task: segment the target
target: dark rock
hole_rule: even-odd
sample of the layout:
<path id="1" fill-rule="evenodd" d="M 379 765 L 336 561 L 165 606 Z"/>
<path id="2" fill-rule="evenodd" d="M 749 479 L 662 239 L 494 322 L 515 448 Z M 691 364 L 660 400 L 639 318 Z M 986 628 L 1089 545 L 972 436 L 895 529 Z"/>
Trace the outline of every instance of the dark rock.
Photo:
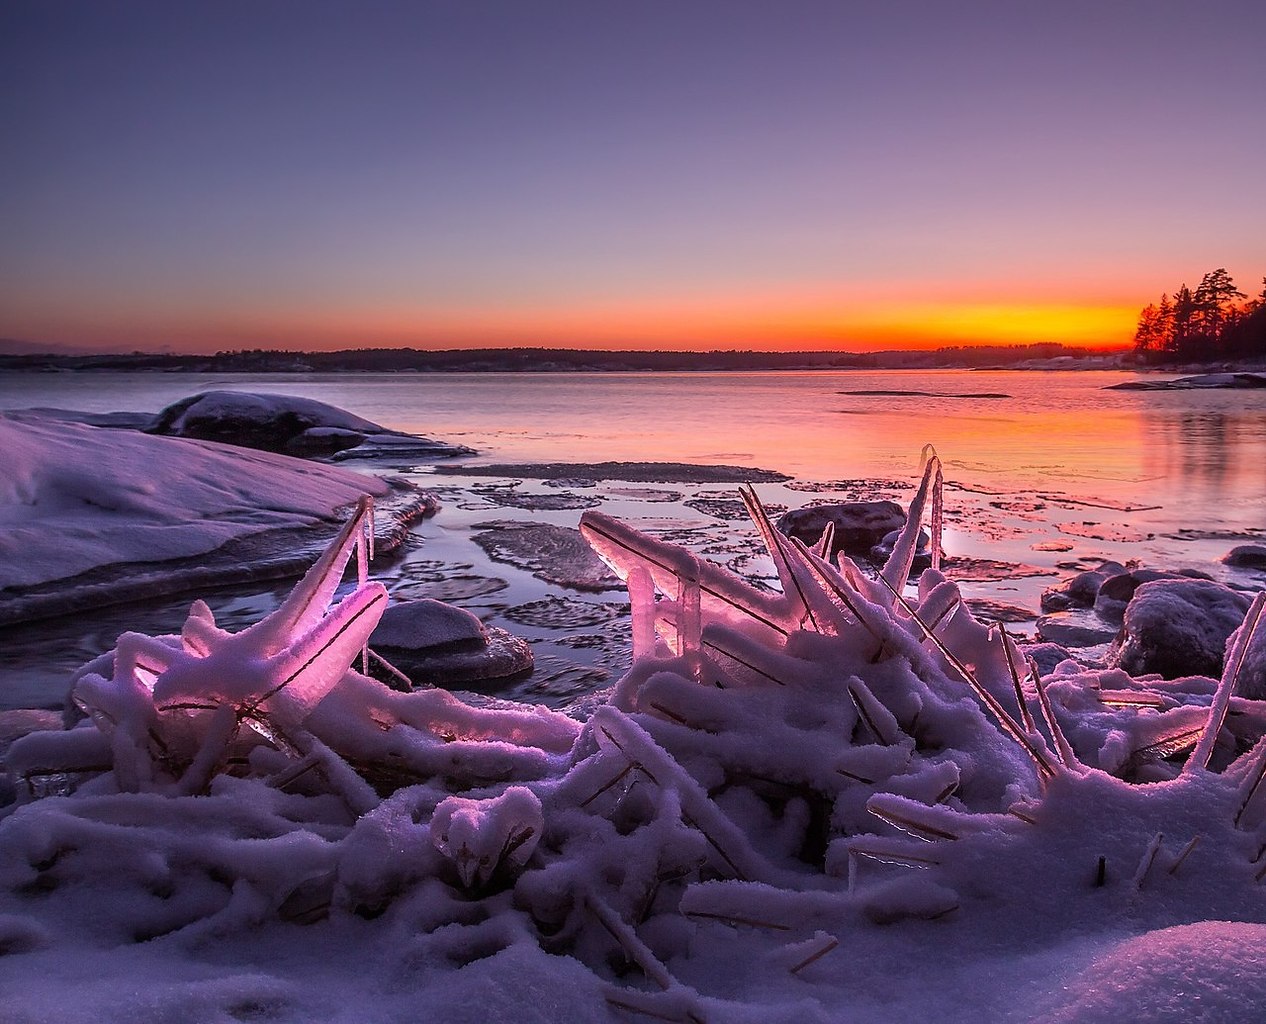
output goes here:
<path id="1" fill-rule="evenodd" d="M 811 546 L 817 543 L 828 523 L 833 523 L 835 530 L 831 556 L 842 550 L 851 556 L 869 556 L 871 549 L 882 542 L 887 535 L 902 528 L 907 516 L 898 503 L 890 501 L 870 501 L 825 504 L 790 510 L 780 517 L 776 524 L 778 530 Z"/>
<path id="2" fill-rule="evenodd" d="M 343 428 L 329 427 L 312 427 L 288 439 L 285 445 L 285 453 L 299 457 L 314 457 L 328 455 L 359 445 L 367 439 L 365 434 Z"/>
<path id="3" fill-rule="evenodd" d="M 327 403 L 295 396 L 227 391 L 211 391 L 182 399 L 162 409 L 145 429 L 150 433 L 204 440 L 299 456 L 390 457 L 412 458 L 422 456 L 469 454 L 472 450 L 390 430 Z"/>
<path id="4" fill-rule="evenodd" d="M 1107 580 L 1126 572 L 1125 567 L 1115 562 L 1106 562 L 1095 569 L 1081 572 L 1074 576 L 1060 587 L 1050 588 L 1042 593 L 1040 601 L 1041 609 L 1045 612 L 1053 612 L 1075 607 L 1085 608 L 1093 605 L 1102 586 Z"/>
<path id="5" fill-rule="evenodd" d="M 1143 569 L 1138 569 L 1119 574 L 1106 580 L 1099 590 L 1094 601 L 1095 611 L 1107 621 L 1119 624 L 1122 620 L 1125 610 L 1138 588 L 1145 583 L 1163 579 L 1174 579 L 1191 578 L 1208 579 L 1208 575 L 1195 570 L 1182 570 L 1177 573 Z"/>
<path id="6" fill-rule="evenodd" d="M 515 676 L 530 670 L 533 664 L 532 652 L 526 641 L 496 627 L 486 627 L 475 615 L 461 608 L 431 599 L 401 602 L 388 608 L 370 638 L 371 647 L 416 685 L 460 686 Z"/>
<path id="7" fill-rule="evenodd" d="M 1248 544 L 1235 547 L 1223 557 L 1222 562 L 1229 566 L 1240 568 L 1266 569 L 1266 546 L 1253 544 Z"/>
<path id="8" fill-rule="evenodd" d="M 437 466 L 436 472 L 472 476 L 515 477 L 542 479 L 581 477 L 597 481 L 621 481 L 639 483 L 711 483 L 784 482 L 791 479 L 787 474 L 753 467 L 646 462 L 604 462 L 600 463 L 545 463 Z"/>
<path id="9" fill-rule="evenodd" d="M 1117 634 L 1117 630 L 1109 626 L 1088 610 L 1070 609 L 1041 617 L 1037 620 L 1036 635 L 1040 642 L 1060 645 L 1067 648 L 1081 648 L 1095 646 L 1113 641 Z"/>
<path id="10" fill-rule="evenodd" d="M 1137 588 L 1125 611 L 1121 634 L 1108 654 L 1108 666 L 1121 668 L 1132 675 L 1158 673 L 1167 679 L 1193 675 L 1220 676 L 1227 639 L 1241 624 L 1250 602 L 1245 595 L 1213 581 L 1200 579 L 1161 579 L 1144 583 Z"/>
<path id="11" fill-rule="evenodd" d="M 383 647 L 377 651 L 408 677 L 415 686 L 457 687 L 510 678 L 530 671 L 533 666 L 533 654 L 527 641 L 495 626 L 486 626 L 486 644 L 471 649 L 435 648 L 418 649 Z"/>
<path id="12" fill-rule="evenodd" d="M 487 643 L 485 628 L 479 618 L 467 610 L 432 599 L 422 599 L 395 604 L 387 608 L 370 638 L 370 645 L 376 649 L 399 648 L 421 651 L 448 649 L 483 649 Z"/>
<path id="13" fill-rule="evenodd" d="M 930 537 L 925 530 L 920 529 L 916 544 L 916 548 L 911 567 L 911 575 L 916 576 L 932 565 L 932 556 L 929 547 Z M 891 555 L 901 531 L 895 530 L 887 534 L 878 544 L 871 548 L 869 554 L 872 561 L 879 565 L 885 564 Z"/>

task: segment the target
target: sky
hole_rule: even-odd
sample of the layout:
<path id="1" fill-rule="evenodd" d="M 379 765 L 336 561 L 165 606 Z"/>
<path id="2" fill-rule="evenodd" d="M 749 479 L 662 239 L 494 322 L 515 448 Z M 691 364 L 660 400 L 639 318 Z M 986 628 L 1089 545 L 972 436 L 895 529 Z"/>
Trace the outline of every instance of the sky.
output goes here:
<path id="1" fill-rule="evenodd" d="M 1266 274 L 1266 59 L 1266 5 L 1259 0 L 772 2 L 453 0 L 427 2 L 6 0 L 0 14 L 0 338 L 107 351 L 275 348 L 547 346 L 658 349 L 882 349 L 982 343 L 1127 344 L 1142 305 L 1221 266 L 1253 295 Z"/>

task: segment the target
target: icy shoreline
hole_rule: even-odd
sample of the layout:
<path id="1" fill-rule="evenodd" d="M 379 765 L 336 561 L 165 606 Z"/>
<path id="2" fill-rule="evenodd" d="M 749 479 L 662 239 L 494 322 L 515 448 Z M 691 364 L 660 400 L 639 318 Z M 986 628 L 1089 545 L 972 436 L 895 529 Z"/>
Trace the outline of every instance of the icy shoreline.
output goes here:
<path id="1" fill-rule="evenodd" d="M 928 472 L 881 577 L 779 535 L 751 491 L 743 496 L 783 584 L 779 593 L 753 587 L 680 547 L 589 511 L 581 530 L 630 589 L 635 664 L 585 723 L 539 707 L 468 707 L 440 690 L 392 694 L 346 666 L 384 603 L 381 583 L 367 579 L 335 604 L 333 591 L 355 538 L 348 530 L 281 608 L 248 631 L 222 633 L 200 601 L 175 642 L 136 635 L 76 678 L 76 703 L 92 716 L 77 728 L 35 734 L 14 746 L 9 765 L 34 794 L 58 791 L 67 772 L 72 796 L 37 798 L 0 821 L 0 976 L 19 1021 L 153 1020 L 392 1021 L 424 1007 L 446 1021 L 901 1021 L 908 1020 L 1253 1022 L 1266 992 L 1260 844 L 1266 832 L 1266 719 L 1259 702 L 1234 696 L 1242 662 L 1263 656 L 1252 635 L 1264 602 L 1255 600 L 1221 679 L 1160 681 L 1068 666 L 1040 675 L 1001 633 L 976 621 L 935 566 L 921 576 L 917 597 L 898 597 L 927 505 L 936 551 L 941 517 Z"/>

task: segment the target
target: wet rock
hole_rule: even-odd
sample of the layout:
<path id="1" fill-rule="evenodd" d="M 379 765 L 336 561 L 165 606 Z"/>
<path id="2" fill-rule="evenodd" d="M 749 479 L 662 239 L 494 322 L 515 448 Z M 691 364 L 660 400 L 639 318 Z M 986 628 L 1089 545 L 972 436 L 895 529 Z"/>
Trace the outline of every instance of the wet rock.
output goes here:
<path id="1" fill-rule="evenodd" d="M 925 530 L 920 529 L 916 545 L 916 550 L 911 567 L 911 575 L 916 576 L 932 565 L 932 556 L 929 547 L 930 537 Z M 869 555 L 871 560 L 878 565 L 882 565 L 887 562 L 892 553 L 900 534 L 900 530 L 894 530 L 884 536 L 880 542 L 870 549 Z"/>
<path id="2" fill-rule="evenodd" d="M 887 535 L 904 527 L 906 515 L 900 505 L 891 501 L 868 501 L 824 504 L 791 510 L 780 517 L 776 524 L 778 530 L 811 546 L 817 542 L 829 522 L 834 524 L 834 541 L 831 553 L 832 558 L 841 550 L 850 555 L 869 556 L 871 549 L 882 542 Z"/>
<path id="3" fill-rule="evenodd" d="M 974 616 L 986 622 L 1019 623 L 1031 623 L 1035 617 L 1031 610 L 1022 606 L 985 598 L 968 598 L 965 602 L 971 610 Z"/>
<path id="4" fill-rule="evenodd" d="M 1090 647 L 1112 642 L 1117 635 L 1117 629 L 1108 625 L 1087 609 L 1069 609 L 1040 617 L 1037 621 L 1036 634 L 1039 641 L 1069 648 L 1079 648 Z"/>
<path id="5" fill-rule="evenodd" d="M 534 511 L 552 511 L 590 508 L 602 504 L 602 499 L 592 495 L 580 495 L 568 492 L 542 494 L 518 491 L 512 488 L 498 489 L 489 488 L 479 492 L 484 500 L 503 507 L 511 507 Z"/>
<path id="6" fill-rule="evenodd" d="M 1097 613 L 1108 622 L 1121 623 L 1127 605 L 1137 590 L 1144 583 L 1165 579 L 1175 579 L 1190 578 L 1209 579 L 1208 575 L 1195 570 L 1182 570 L 1178 572 L 1167 572 L 1154 570 L 1138 569 L 1118 574 L 1107 579 L 1100 588 L 1094 600 L 1094 606 Z"/>
<path id="7" fill-rule="evenodd" d="M 791 478 L 785 474 L 758 468 L 721 465 L 700 465 L 680 463 L 634 462 L 603 462 L 599 463 L 564 463 L 498 464 L 454 467 L 444 466 L 437 467 L 437 472 L 472 476 L 517 477 L 543 479 L 578 477 L 598 481 L 619 481 L 639 483 L 678 483 L 693 482 L 706 483 L 783 482 Z"/>
<path id="8" fill-rule="evenodd" d="M 474 535 L 473 539 L 494 560 L 507 563 L 530 572 L 544 581 L 585 591 L 621 589 L 623 584 L 604 562 L 595 555 L 578 530 L 546 524 L 527 524 L 508 522 L 488 525 L 483 531 Z"/>
<path id="9" fill-rule="evenodd" d="M 371 647 L 407 676 L 414 685 L 456 686 L 509 677 L 531 670 L 533 662 L 530 646 L 524 640 L 496 627 L 485 627 L 478 617 L 463 609 L 430 598 L 393 605 L 387 609 L 370 639 Z"/>
<path id="10" fill-rule="evenodd" d="M 1155 672 L 1166 678 L 1200 675 L 1220 677 L 1227 639 L 1241 624 L 1250 602 L 1245 595 L 1213 581 L 1200 579 L 1161 579 L 1140 585 L 1125 610 L 1122 633 L 1108 654 L 1108 664 L 1136 676 Z"/>
<path id="11" fill-rule="evenodd" d="M 301 456 L 341 455 L 355 449 L 357 457 L 471 454 L 470 449 L 397 432 L 326 403 L 294 396 L 228 391 L 210 391 L 182 399 L 162 409 L 146 429 L 150 433 L 212 441 L 244 447 Z"/>
<path id="12" fill-rule="evenodd" d="M 1241 568 L 1266 569 L 1266 546 L 1253 544 L 1236 546 L 1223 557 L 1222 562 L 1229 566 Z"/>
<path id="13" fill-rule="evenodd" d="M 1093 606 L 1101 587 L 1108 579 L 1126 572 L 1125 567 L 1115 562 L 1106 562 L 1095 569 L 1080 572 L 1061 586 L 1047 589 L 1041 596 L 1040 605 L 1043 612 L 1054 612 L 1074 608 L 1085 608 Z"/>

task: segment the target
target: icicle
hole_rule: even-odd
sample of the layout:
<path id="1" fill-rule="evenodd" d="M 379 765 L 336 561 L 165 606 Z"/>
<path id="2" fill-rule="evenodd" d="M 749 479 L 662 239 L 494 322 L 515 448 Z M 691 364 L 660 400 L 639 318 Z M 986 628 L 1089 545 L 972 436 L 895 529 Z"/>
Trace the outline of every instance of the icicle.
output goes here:
<path id="1" fill-rule="evenodd" d="M 632 655 L 634 660 L 654 656 L 656 644 L 655 619 L 655 591 L 653 579 L 648 571 L 642 566 L 635 566 L 629 570 L 627 584 L 630 598 L 632 626 Z"/>
<path id="2" fill-rule="evenodd" d="M 1035 732 L 1035 724 L 1024 695 L 1017 663 L 1023 660 L 1017 647 L 1002 623 L 997 623 L 1003 645 L 1005 658 L 1012 682 L 1022 722 L 1027 732 L 1031 733 Z M 1028 666 L 1037 679 L 1035 666 L 1030 662 Z"/>
<path id="3" fill-rule="evenodd" d="M 930 534 L 931 562 L 931 568 L 940 571 L 942 552 L 943 520 L 943 478 L 940 460 L 936 457 L 936 467 L 934 484 Z"/>
<path id="4" fill-rule="evenodd" d="M 1266 591 L 1258 593 L 1249 608 L 1232 649 L 1226 658 L 1224 669 L 1210 711 L 1207 724 L 1193 752 L 1183 770 L 1184 775 L 1207 768 L 1219 733 L 1225 720 L 1232 692 L 1252 640 L 1261 620 L 1263 609 L 1266 605 Z"/>
<path id="5" fill-rule="evenodd" d="M 693 571 L 680 577 L 677 604 L 678 655 L 683 656 L 687 654 L 699 652 L 701 645 L 702 624 L 701 611 L 701 599 L 698 572 Z M 697 558 L 693 567 L 697 569 Z"/>
<path id="6" fill-rule="evenodd" d="M 1057 719 L 1045 688 L 1034 666 L 1033 678 L 1043 716 L 1049 730 L 1059 758 L 1066 767 L 1079 770 L 1082 766 Z"/>
<path id="7" fill-rule="evenodd" d="M 1246 755 L 1248 768 L 1241 786 L 1239 807 L 1234 819 L 1234 824 L 1239 827 L 1243 818 L 1248 811 L 1266 775 L 1266 735 L 1259 739 L 1250 752 Z"/>
<path id="8" fill-rule="evenodd" d="M 834 544 L 835 526 L 834 521 L 828 519 L 817 543 L 813 549 L 815 554 L 825 561 L 830 561 L 832 549 Z"/>
<path id="9" fill-rule="evenodd" d="M 1136 890 L 1140 889 L 1155 860 L 1163 842 L 1163 834 L 1157 833 L 1152 839 L 1141 858 L 1137 869 L 1131 881 L 1131 885 Z"/>

